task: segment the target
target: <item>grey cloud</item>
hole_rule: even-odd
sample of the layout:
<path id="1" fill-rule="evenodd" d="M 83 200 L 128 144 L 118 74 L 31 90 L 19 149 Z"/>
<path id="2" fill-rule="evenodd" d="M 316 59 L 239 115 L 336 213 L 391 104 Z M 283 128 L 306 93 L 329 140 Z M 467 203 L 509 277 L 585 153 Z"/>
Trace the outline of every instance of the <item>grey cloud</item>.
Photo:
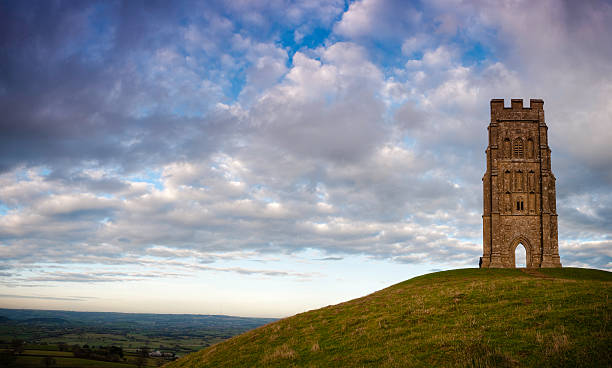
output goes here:
<path id="1" fill-rule="evenodd" d="M 608 235 L 607 239 L 596 241 L 582 241 L 578 242 L 570 241 L 565 241 L 560 244 L 560 256 L 561 256 L 565 266 L 590 267 L 595 267 L 608 270 L 612 270 L 612 241 Z"/>
<path id="2" fill-rule="evenodd" d="M 0 294 L 0 298 L 10 298 L 27 299 L 50 300 L 74 301 L 84 301 L 92 298 L 88 297 L 63 297 L 41 296 L 24 295 L 10 294 Z"/>
<path id="3" fill-rule="evenodd" d="M 313 273 L 303 273 L 282 271 L 272 270 L 265 270 L 247 269 L 239 267 L 230 267 L 226 268 L 220 267 L 198 266 L 192 266 L 195 268 L 202 270 L 222 272 L 231 272 L 240 274 L 251 275 L 276 276 L 287 276 L 303 278 L 311 278 L 319 274 Z"/>
<path id="4" fill-rule="evenodd" d="M 117 282 L 141 280 L 150 278 L 171 277 L 182 277 L 186 276 L 182 274 L 157 272 L 153 273 L 149 272 L 134 272 L 96 271 L 91 273 L 71 272 L 44 272 L 36 276 L 26 277 L 24 281 L 31 282 L 75 282 L 79 283 L 83 282 L 87 283 L 92 282 Z"/>
<path id="5" fill-rule="evenodd" d="M 32 276 L 23 277 L 15 276 L 4 280 L 3 284 L 10 286 L 15 282 L 18 284 L 29 283 L 55 283 L 59 282 L 78 283 L 106 283 L 115 282 L 138 281 L 155 278 L 165 278 L 188 277 L 194 270 L 199 271 L 208 271 L 215 272 L 234 273 L 244 275 L 249 275 L 273 277 L 292 277 L 302 279 L 306 279 L 321 276 L 317 273 L 292 272 L 288 271 L 263 269 L 252 269 L 240 267 L 217 267 L 205 265 L 174 261 L 157 262 L 145 260 L 141 260 L 140 264 L 150 267 L 158 268 L 153 272 L 97 271 L 89 272 L 41 271 L 37 272 Z M 163 268 L 171 267 L 174 270 L 184 271 L 182 273 L 164 271 Z M 72 296 L 71 298 L 56 299 L 59 300 L 73 300 Z M 74 300 L 79 300 L 83 298 L 75 297 Z"/>
<path id="6" fill-rule="evenodd" d="M 271 16 L 283 23 L 301 24 L 332 21 L 344 6 L 340 1 L 323 4 L 289 4 L 289 10 L 266 4 L 243 4 L 237 7 L 225 2 L 196 3 L 187 1 L 181 6 L 152 2 L 145 7 L 133 3 L 6 3 L 2 12 L 2 44 L 0 84 L 0 106 L 4 112 L 0 144 L 0 170 L 7 170 L 19 164 L 46 165 L 57 171 L 87 162 L 102 167 L 117 167 L 128 171 L 188 157 L 204 156 L 230 142 L 235 121 L 217 115 L 213 108 L 219 102 L 232 100 L 230 79 L 244 79 L 243 70 L 258 67 L 262 58 L 241 58 L 250 50 L 235 49 L 226 40 L 235 35 L 244 38 L 240 28 L 252 31 L 254 24 L 240 22 L 258 14 L 261 18 Z M 252 74 L 245 88 L 268 85 L 271 75 L 282 75 L 285 60 L 280 59 L 276 67 Z M 270 40 L 276 29 L 264 31 L 248 32 L 258 41 L 244 40 L 252 46 L 275 46 Z M 227 59 L 244 60 L 232 65 Z M 227 14 L 232 14 L 237 23 L 228 20 Z M 207 36 L 198 41 L 197 33 Z"/>
<path id="7" fill-rule="evenodd" d="M 129 185 L 116 177 L 111 176 L 105 173 L 102 177 L 94 177 L 86 175 L 82 172 L 82 168 L 75 169 L 68 171 L 64 168 L 56 168 L 46 176 L 43 180 L 52 182 L 56 181 L 63 182 L 61 184 L 75 188 L 83 188 L 83 191 L 99 193 L 115 193 L 127 190 Z"/>
<path id="8" fill-rule="evenodd" d="M 165 27 L 176 13 L 152 6 L 146 11 L 126 4 L 121 10 L 109 3 L 95 5 L 83 3 L 73 9 L 70 5 L 56 6 L 50 3 L 40 3 L 33 12 L 8 5 L 3 20 L 5 35 L 1 60 L 5 73 L 0 76 L 0 84 L 4 92 L 0 99 L 0 105 L 6 113 L 2 121 L 1 157 L 0 166 L 5 170 L 19 164 L 41 164 L 61 170 L 67 165 L 73 166 L 85 162 L 103 167 L 114 166 L 128 170 L 182 157 L 209 153 L 223 141 L 223 134 L 232 128 L 225 121 L 215 121 L 216 117 L 199 118 L 172 113 L 176 109 L 207 116 L 211 105 L 222 98 L 214 82 L 207 82 L 208 78 L 195 68 L 179 62 L 164 59 L 159 51 L 172 46 L 176 38 L 182 38 L 181 28 Z M 97 15 L 108 24 L 97 29 L 89 20 Z"/>
<path id="9" fill-rule="evenodd" d="M 323 258 L 319 258 L 314 260 L 321 261 L 337 261 L 345 259 L 342 257 L 325 257 Z"/>
<path id="10" fill-rule="evenodd" d="M 294 54 L 294 67 L 286 76 L 283 82 L 263 95 L 251 110 L 250 117 L 254 141 L 262 139 L 264 145 L 272 145 L 298 158 L 313 158 L 343 162 L 359 160 L 370 152 L 383 141 L 387 132 L 382 120 L 383 104 L 374 97 L 382 82 L 381 72 L 367 59 L 363 48 L 349 43 L 337 43 L 323 51 L 321 55 L 322 62 L 302 54 Z"/>
<path id="11" fill-rule="evenodd" d="M 396 112 L 394 118 L 398 127 L 404 130 L 422 129 L 428 120 L 426 112 L 418 109 L 413 101 L 406 101 Z"/>

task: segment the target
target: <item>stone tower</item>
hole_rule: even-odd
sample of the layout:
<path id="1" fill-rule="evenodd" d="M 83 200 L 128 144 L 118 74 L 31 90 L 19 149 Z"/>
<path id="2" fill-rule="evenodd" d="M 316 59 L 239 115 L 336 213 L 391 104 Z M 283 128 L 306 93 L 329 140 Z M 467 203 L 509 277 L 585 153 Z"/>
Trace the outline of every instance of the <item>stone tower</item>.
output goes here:
<path id="1" fill-rule="evenodd" d="M 526 251 L 526 266 L 530 268 L 551 267 L 561 267 L 558 247 L 555 178 L 551 171 L 550 150 L 547 137 L 547 128 L 544 118 L 543 101 L 539 99 L 530 99 L 530 107 L 523 107 L 523 99 L 512 99 L 510 108 L 504 107 L 504 99 L 492 99 L 490 103 L 491 111 L 491 120 L 488 130 L 488 146 L 486 150 L 486 171 L 483 178 L 484 202 L 483 225 L 483 255 L 480 260 L 480 267 L 503 268 L 515 268 L 515 249 L 521 243 Z"/>

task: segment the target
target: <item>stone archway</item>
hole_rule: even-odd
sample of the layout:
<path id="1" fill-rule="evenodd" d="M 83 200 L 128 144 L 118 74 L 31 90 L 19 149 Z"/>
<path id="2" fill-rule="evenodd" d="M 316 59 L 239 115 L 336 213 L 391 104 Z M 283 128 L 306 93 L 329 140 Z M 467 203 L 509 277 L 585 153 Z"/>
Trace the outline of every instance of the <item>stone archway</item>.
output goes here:
<path id="1" fill-rule="evenodd" d="M 522 243 L 519 243 L 515 249 L 515 268 L 526 268 L 526 250 Z"/>
<path id="2" fill-rule="evenodd" d="M 510 249 L 509 249 L 512 261 L 511 262 L 512 267 L 516 269 L 516 262 L 515 253 L 518 246 L 520 243 L 524 247 L 526 254 L 526 259 L 525 257 L 526 264 L 526 268 L 533 268 L 532 257 L 532 251 L 533 247 L 529 241 L 525 236 L 519 236 L 513 240 L 510 244 Z"/>

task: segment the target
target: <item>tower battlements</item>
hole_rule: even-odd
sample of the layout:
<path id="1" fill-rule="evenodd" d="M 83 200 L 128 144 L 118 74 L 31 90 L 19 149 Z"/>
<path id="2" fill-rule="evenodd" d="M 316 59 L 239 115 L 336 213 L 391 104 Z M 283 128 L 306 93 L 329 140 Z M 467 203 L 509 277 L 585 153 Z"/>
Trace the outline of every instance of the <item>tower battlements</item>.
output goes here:
<path id="1" fill-rule="evenodd" d="M 543 103 L 544 105 L 543 99 L 529 99 L 530 105 L 529 107 L 523 106 L 523 99 L 511 99 L 511 103 L 510 107 L 504 107 L 504 99 L 493 99 L 490 101 L 491 113 L 491 121 L 493 122 L 497 120 L 537 120 L 544 121 Z"/>

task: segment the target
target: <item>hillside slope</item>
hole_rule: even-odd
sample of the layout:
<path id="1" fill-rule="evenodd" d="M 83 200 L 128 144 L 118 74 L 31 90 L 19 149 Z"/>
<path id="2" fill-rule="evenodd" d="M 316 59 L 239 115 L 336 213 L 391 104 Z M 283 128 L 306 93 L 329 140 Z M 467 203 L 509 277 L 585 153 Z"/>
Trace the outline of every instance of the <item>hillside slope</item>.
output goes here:
<path id="1" fill-rule="evenodd" d="M 283 367 L 287 366 L 310 367 L 357 367 L 368 366 L 385 367 L 474 366 L 479 367 L 612 366 L 612 333 L 610 324 L 612 287 L 612 273 L 595 270 L 565 268 L 532 271 L 489 269 L 466 269 L 440 272 L 417 277 L 355 300 L 307 312 L 266 325 L 182 358 L 166 367 Z"/>

